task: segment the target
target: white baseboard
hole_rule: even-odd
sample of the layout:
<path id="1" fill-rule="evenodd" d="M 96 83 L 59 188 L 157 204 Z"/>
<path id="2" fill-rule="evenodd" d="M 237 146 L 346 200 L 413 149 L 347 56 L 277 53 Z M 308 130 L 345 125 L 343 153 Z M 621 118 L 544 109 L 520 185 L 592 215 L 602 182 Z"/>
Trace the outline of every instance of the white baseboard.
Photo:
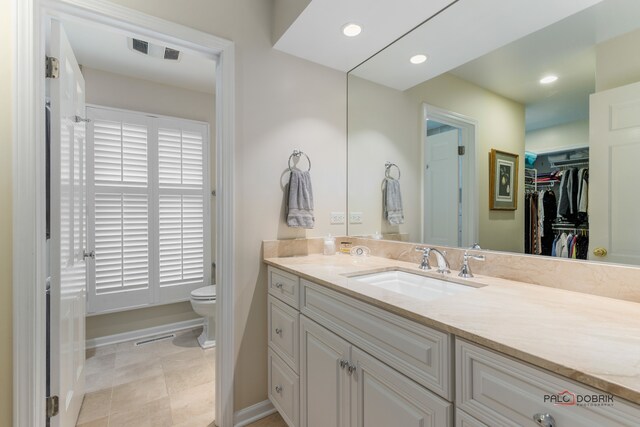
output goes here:
<path id="1" fill-rule="evenodd" d="M 131 331 L 123 333 L 100 337 L 89 339 L 87 339 L 85 345 L 87 349 L 99 347 L 149 337 L 198 327 L 204 325 L 204 317 L 195 319 L 184 321 L 148 328 Z"/>
<path id="2" fill-rule="evenodd" d="M 253 405 L 238 411 L 234 415 L 234 427 L 243 427 L 268 416 L 276 412 L 275 408 L 269 400 L 266 400 Z"/>

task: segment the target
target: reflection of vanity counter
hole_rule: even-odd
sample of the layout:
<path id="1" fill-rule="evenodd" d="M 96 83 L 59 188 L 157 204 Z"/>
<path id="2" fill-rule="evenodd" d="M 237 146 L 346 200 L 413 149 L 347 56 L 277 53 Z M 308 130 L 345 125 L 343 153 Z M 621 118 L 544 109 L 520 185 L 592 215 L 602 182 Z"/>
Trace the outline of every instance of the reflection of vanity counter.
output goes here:
<path id="1" fill-rule="evenodd" d="M 455 271 L 446 278 L 461 283 L 471 283 L 478 287 L 470 291 L 429 301 L 422 301 L 366 284 L 349 277 L 355 273 L 398 269 L 439 277 L 436 273 L 422 272 L 412 263 L 377 257 L 359 258 L 341 255 L 329 256 L 313 254 L 307 256 L 264 259 L 270 267 L 269 293 L 277 297 L 276 281 L 272 278 L 274 273 L 300 289 L 294 291 L 294 304 L 305 315 L 305 301 L 321 305 L 322 298 L 355 299 L 366 313 L 370 306 L 433 329 L 434 333 L 444 333 L 442 367 L 453 381 L 431 387 L 428 376 L 421 384 L 467 412 L 456 412 L 456 425 L 484 425 L 479 419 L 490 425 L 510 425 L 503 419 L 488 416 L 501 412 L 489 402 L 507 390 L 500 390 L 501 384 L 508 388 L 513 380 L 516 388 L 502 398 L 514 401 L 505 405 L 520 409 L 519 397 L 541 391 L 535 384 L 536 378 L 551 380 L 551 392 L 561 393 L 565 388 L 578 393 L 609 393 L 615 396 L 613 408 L 590 408 L 587 416 L 578 412 L 577 418 L 565 418 L 565 425 L 595 425 L 594 411 L 602 415 L 620 411 L 626 414 L 614 422 L 605 415 L 606 425 L 632 425 L 640 416 L 640 408 L 621 399 L 640 404 L 640 306 L 636 303 L 478 275 L 472 279 L 459 279 Z M 355 316 L 344 334 L 357 333 L 361 327 L 353 327 L 361 321 L 365 331 L 366 321 Z M 564 408 L 551 406 L 558 424 L 569 412 Z M 482 365 L 492 353 L 487 348 L 513 358 L 496 355 L 497 365 Z M 388 363 L 411 379 L 410 373 Z M 561 378 L 525 364 L 521 361 L 565 378 Z M 591 386 L 590 390 L 566 378 Z M 461 375 L 469 375 L 469 383 L 462 381 Z M 298 353 L 299 365 L 302 371 L 303 358 Z M 357 347 L 357 338 L 346 339 Z M 385 326 L 381 325 L 380 333 L 384 336 Z M 549 412 L 540 400 L 539 407 Z M 425 361 L 436 356 L 432 353 Z M 411 341 L 404 343 L 411 348 Z"/>

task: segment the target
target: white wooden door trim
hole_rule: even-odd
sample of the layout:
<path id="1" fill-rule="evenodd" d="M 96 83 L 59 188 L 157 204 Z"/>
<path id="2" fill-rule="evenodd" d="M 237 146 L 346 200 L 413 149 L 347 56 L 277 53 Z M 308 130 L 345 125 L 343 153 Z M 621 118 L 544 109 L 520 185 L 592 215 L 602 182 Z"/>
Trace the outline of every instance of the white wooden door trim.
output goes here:
<path id="1" fill-rule="evenodd" d="M 423 111 L 421 123 L 421 168 L 423 175 L 426 167 L 426 118 L 432 118 L 439 122 L 460 128 L 463 134 L 463 139 L 466 149 L 465 156 L 463 160 L 463 167 L 467 172 L 464 179 L 463 188 L 467 190 L 463 199 L 463 245 L 477 243 L 479 236 L 478 196 L 479 192 L 479 181 L 476 177 L 477 163 L 477 149 L 476 136 L 478 132 L 478 123 L 475 119 L 428 104 L 423 102 Z M 424 207 L 425 199 L 425 190 L 424 179 L 421 179 L 421 206 Z M 431 243 L 425 241 L 426 233 L 424 216 L 421 220 L 421 235 L 424 243 Z"/>
<path id="2" fill-rule="evenodd" d="M 45 94 L 44 66 L 45 25 L 51 17 L 102 23 L 124 31 L 135 31 L 186 50 L 217 56 L 216 83 L 216 170 L 217 194 L 216 213 L 218 306 L 216 328 L 219 345 L 216 360 L 216 422 L 221 427 L 231 427 L 233 423 L 233 380 L 235 365 L 234 357 L 233 292 L 234 268 L 234 152 L 235 139 L 234 48 L 233 42 L 102 0 L 13 0 L 12 7 L 15 11 L 14 77 L 13 105 L 13 243 L 13 426 L 45 426 L 45 273 L 45 171 L 44 116 Z"/>

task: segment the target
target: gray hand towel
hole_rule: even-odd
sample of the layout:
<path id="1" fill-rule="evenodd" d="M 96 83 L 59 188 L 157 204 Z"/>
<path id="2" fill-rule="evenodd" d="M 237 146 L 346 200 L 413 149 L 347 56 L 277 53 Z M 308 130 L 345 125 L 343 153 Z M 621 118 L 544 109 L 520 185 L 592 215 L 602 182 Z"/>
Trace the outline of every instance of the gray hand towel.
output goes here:
<path id="1" fill-rule="evenodd" d="M 294 168 L 290 174 L 290 178 L 288 190 L 287 217 L 287 225 L 290 227 L 313 229 L 315 219 L 313 213 L 314 206 L 312 188 L 310 175 L 308 171 L 300 171 Z"/>
<path id="2" fill-rule="evenodd" d="M 383 185 L 383 201 L 384 217 L 390 225 L 398 225 L 404 223 L 404 218 L 400 185 L 399 181 L 393 178 L 385 178 Z"/>

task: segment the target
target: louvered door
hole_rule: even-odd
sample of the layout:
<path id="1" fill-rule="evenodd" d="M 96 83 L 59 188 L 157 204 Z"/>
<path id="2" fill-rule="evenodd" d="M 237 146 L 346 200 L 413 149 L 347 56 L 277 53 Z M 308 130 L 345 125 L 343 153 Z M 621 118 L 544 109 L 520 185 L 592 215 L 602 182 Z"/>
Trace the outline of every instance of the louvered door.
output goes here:
<path id="1" fill-rule="evenodd" d="M 89 271 L 89 311 L 96 313 L 188 300 L 191 290 L 209 284 L 211 270 L 205 267 L 210 261 L 207 155 L 208 157 L 208 124 L 169 118 L 160 118 L 140 113 L 90 106 L 87 113 L 91 120 L 88 130 L 89 244 L 95 251 L 94 267 Z"/>

